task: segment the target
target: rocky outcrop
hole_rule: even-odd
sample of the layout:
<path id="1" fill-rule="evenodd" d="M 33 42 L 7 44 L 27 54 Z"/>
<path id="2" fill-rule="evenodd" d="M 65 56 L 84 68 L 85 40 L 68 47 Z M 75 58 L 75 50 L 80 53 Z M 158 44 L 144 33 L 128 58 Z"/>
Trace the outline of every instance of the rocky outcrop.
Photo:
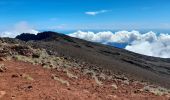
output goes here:
<path id="1" fill-rule="evenodd" d="M 25 41 L 35 40 L 39 40 L 52 39 L 52 38 L 58 36 L 55 34 L 59 34 L 57 33 L 48 31 L 46 32 L 39 33 L 36 35 L 34 34 L 24 33 L 16 37 L 18 39 Z"/>

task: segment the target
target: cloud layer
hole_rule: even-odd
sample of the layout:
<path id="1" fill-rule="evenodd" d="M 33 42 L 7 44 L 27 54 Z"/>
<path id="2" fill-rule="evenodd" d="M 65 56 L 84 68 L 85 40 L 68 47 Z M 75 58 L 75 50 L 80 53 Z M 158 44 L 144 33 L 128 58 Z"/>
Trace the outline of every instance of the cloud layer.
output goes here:
<path id="1" fill-rule="evenodd" d="M 105 13 L 111 11 L 109 10 L 101 10 L 99 11 L 93 11 L 85 12 L 85 14 L 94 16 L 100 14 Z"/>
<path id="2" fill-rule="evenodd" d="M 30 26 L 29 26 L 27 22 L 23 21 L 21 22 L 20 22 L 16 24 L 7 31 L 0 32 L 0 37 L 9 37 L 14 38 L 18 35 L 22 33 L 28 33 L 37 34 L 38 32 L 39 31 L 35 30 Z"/>
<path id="3" fill-rule="evenodd" d="M 89 32 L 78 31 L 70 34 L 68 35 L 74 37 L 75 37 L 83 39 L 90 41 L 104 43 L 102 44 L 119 43 L 125 43 L 129 44 L 124 48 L 127 50 L 142 54 L 150 56 L 160 57 L 165 58 L 170 58 L 170 35 L 168 34 L 163 34 L 165 33 L 158 34 L 151 31 L 146 33 L 141 33 L 138 31 L 119 31 L 114 33 L 110 31 L 98 32 L 99 33 Z"/>

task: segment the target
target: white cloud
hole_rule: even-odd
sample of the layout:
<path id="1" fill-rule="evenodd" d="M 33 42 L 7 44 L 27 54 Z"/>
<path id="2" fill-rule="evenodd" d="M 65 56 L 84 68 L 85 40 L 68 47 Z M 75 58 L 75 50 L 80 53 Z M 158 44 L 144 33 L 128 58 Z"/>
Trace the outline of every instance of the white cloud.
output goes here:
<path id="1" fill-rule="evenodd" d="M 16 24 L 7 31 L 0 32 L 0 37 L 9 37 L 14 38 L 18 35 L 23 33 L 27 33 L 36 34 L 38 33 L 38 31 L 33 29 L 31 26 L 29 26 L 27 22 L 23 21 L 21 22 L 20 22 Z"/>
<path id="2" fill-rule="evenodd" d="M 114 33 L 110 31 L 105 31 L 96 33 L 92 32 L 89 31 L 89 32 L 78 31 L 70 34 L 68 35 L 74 37 L 75 37 L 87 40 L 89 41 L 106 43 L 111 42 L 126 43 L 124 42 L 128 43 L 130 42 L 141 38 L 140 35 L 141 34 L 137 31 L 130 31 L 132 32 L 124 31 L 119 31 Z"/>
<path id="3" fill-rule="evenodd" d="M 163 34 L 165 33 L 158 34 L 151 31 L 143 34 L 137 31 L 119 31 L 114 33 L 110 31 L 98 32 L 99 33 L 89 32 L 78 31 L 70 34 L 68 35 L 74 37 L 75 37 L 83 39 L 90 41 L 96 42 L 100 42 L 105 44 L 110 43 L 125 43 L 130 44 L 125 47 L 126 51 L 127 50 L 146 55 L 151 56 L 166 58 L 170 58 L 170 35 L 168 34 Z"/>
<path id="4" fill-rule="evenodd" d="M 131 42 L 131 45 L 127 45 L 125 49 L 127 49 L 127 50 L 142 54 L 152 56 L 166 58 L 170 58 L 170 35 L 168 34 L 164 34 L 162 33 L 158 35 L 155 34 L 157 33 L 151 32 L 147 33 L 146 33 L 140 36 L 143 37 L 139 40 L 136 40 Z"/>
<path id="5" fill-rule="evenodd" d="M 111 11 L 109 10 L 101 10 L 99 11 L 93 11 L 85 12 L 85 14 L 94 16 L 100 14 L 105 13 Z"/>
<path id="6" fill-rule="evenodd" d="M 101 43 L 105 42 L 109 42 L 107 41 L 110 40 L 113 34 L 111 34 L 113 33 L 109 31 L 96 33 L 92 32 L 88 31 L 90 32 L 77 31 L 77 32 L 69 34 L 69 36 L 74 37 L 81 38 L 79 39 L 84 39 L 88 41 L 99 42 L 103 42 Z"/>

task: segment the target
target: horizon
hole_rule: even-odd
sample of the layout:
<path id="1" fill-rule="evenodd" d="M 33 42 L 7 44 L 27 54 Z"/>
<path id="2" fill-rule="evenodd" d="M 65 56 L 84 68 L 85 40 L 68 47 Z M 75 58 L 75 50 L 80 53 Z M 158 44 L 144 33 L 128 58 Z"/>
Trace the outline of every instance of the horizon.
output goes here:
<path id="1" fill-rule="evenodd" d="M 53 31 L 65 34 L 74 37 L 94 42 L 98 42 L 104 44 L 109 44 L 115 46 L 120 43 L 128 44 L 120 48 L 146 55 L 165 58 L 170 58 L 170 14 L 167 9 L 170 9 L 170 1 L 168 0 L 131 0 L 125 1 L 127 0 L 83 0 L 85 1 L 75 0 L 70 1 L 68 0 L 42 0 L 44 1 L 36 0 L 23 1 L 21 0 L 0 0 L 0 14 L 1 12 L 0 21 L 0 37 L 11 37 L 13 38 L 22 33 L 29 33 L 36 34 L 43 31 Z"/>
<path id="2" fill-rule="evenodd" d="M 0 0 L 0 78 L 0 100 L 73 100 L 124 100 L 146 100 L 154 99 L 159 100 L 170 100 L 170 12 L 170 0 Z"/>

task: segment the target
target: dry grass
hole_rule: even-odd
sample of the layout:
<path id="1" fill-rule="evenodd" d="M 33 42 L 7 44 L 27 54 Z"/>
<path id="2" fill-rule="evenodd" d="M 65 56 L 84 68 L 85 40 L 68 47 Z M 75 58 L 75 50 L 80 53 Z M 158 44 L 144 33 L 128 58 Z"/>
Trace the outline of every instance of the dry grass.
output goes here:
<path id="1" fill-rule="evenodd" d="M 160 87 L 154 87 L 150 86 L 146 86 L 142 89 L 140 90 L 143 91 L 147 91 L 159 96 L 165 95 L 169 95 L 170 94 L 170 90 Z"/>
<path id="2" fill-rule="evenodd" d="M 114 90 L 118 89 L 118 87 L 114 82 L 111 86 L 115 89 Z"/>
<path id="3" fill-rule="evenodd" d="M 66 60 L 62 57 L 58 57 L 50 55 L 43 49 L 42 50 L 38 49 L 33 49 L 33 53 L 34 52 L 32 57 L 30 57 L 19 55 L 13 55 L 13 58 L 20 61 L 29 62 L 35 65 L 41 65 L 44 67 L 42 68 L 53 69 L 59 69 L 59 67 L 63 68 L 67 68 L 66 69 L 71 67 L 74 66 L 75 66 L 75 64 L 70 62 Z"/>
<path id="4" fill-rule="evenodd" d="M 34 80 L 30 75 L 26 74 L 22 74 L 22 77 L 27 80 L 33 81 Z"/>
<path id="5" fill-rule="evenodd" d="M 64 70 L 69 78 L 79 79 L 77 78 L 79 77 L 75 75 L 70 72 L 69 70 L 65 69 Z"/>
<path id="6" fill-rule="evenodd" d="M 7 68 L 6 68 L 4 64 L 0 64 L 0 72 L 5 72 Z"/>
<path id="7" fill-rule="evenodd" d="M 130 83 L 128 79 L 127 79 L 123 81 L 124 84 L 129 85 Z"/>
<path id="8" fill-rule="evenodd" d="M 92 77 L 99 86 L 103 85 L 101 81 L 99 81 L 98 77 L 95 75 L 92 76 Z"/>
<path id="9" fill-rule="evenodd" d="M 98 79 L 97 74 L 94 70 L 85 69 L 84 72 L 84 74 L 90 74 L 97 84 L 101 86 L 102 85 L 103 85 L 101 81 Z"/>
<path id="10" fill-rule="evenodd" d="M 54 75 L 52 75 L 52 79 L 53 79 L 67 86 L 70 86 L 69 82 L 56 76 Z"/>
<path id="11" fill-rule="evenodd" d="M 104 73 L 102 73 L 98 76 L 104 80 L 106 80 L 106 76 L 107 77 Z"/>

